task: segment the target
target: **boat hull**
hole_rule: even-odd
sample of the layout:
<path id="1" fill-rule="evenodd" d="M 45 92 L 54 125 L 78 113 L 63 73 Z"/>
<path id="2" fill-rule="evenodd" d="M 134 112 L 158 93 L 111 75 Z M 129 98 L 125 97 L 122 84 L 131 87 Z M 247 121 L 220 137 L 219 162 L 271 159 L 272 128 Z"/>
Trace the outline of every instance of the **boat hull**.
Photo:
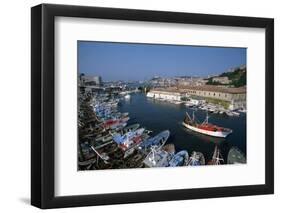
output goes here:
<path id="1" fill-rule="evenodd" d="M 232 132 L 230 131 L 211 131 L 198 128 L 185 123 L 186 122 L 183 122 L 183 126 L 184 126 L 189 129 L 193 131 L 198 132 L 202 134 L 208 135 L 214 137 L 225 138 Z"/>

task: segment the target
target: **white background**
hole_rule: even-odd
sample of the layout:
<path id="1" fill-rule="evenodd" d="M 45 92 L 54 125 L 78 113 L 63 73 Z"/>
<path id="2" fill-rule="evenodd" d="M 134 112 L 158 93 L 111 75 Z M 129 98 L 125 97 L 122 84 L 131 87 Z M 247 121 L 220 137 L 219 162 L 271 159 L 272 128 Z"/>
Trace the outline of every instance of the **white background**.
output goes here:
<path id="1" fill-rule="evenodd" d="M 1 204 L 0 206 L 1 212 L 10 212 L 14 211 L 27 212 L 36 212 L 40 210 L 28 205 L 30 193 L 30 7 L 42 2 L 31 0 L 29 1 L 6 1 L 1 2 L 1 40 L 1 58 L 0 62 L 1 66 L 1 111 L 1 157 L 0 196 Z M 280 164 L 281 160 L 280 145 L 280 137 L 276 133 L 275 138 L 275 195 L 211 199 L 140 204 L 121 205 L 67 209 L 51 210 L 53 212 L 91 212 L 95 211 L 112 212 L 130 212 L 138 210 L 140 212 L 150 211 L 169 212 L 174 210 L 184 212 L 196 211 L 203 212 L 216 212 L 221 211 L 236 212 L 241 211 L 246 212 L 275 211 L 280 208 L 281 178 Z M 281 48 L 280 42 L 281 32 L 280 20 L 281 22 L 280 6 L 277 1 L 247 1 L 243 0 L 229 1 L 220 0 L 204 1 L 189 1 L 185 0 L 181 1 L 175 0 L 166 1 L 162 0 L 158 1 L 146 1 L 142 0 L 134 1 L 116 1 L 112 0 L 102 1 L 76 1 L 72 0 L 48 1 L 43 2 L 50 3 L 77 4 L 98 6 L 119 7 L 142 9 L 167 10 L 187 12 L 196 12 L 216 14 L 275 17 L 275 59 L 279 59 Z M 275 108 L 280 110 L 281 104 L 280 93 L 281 87 L 276 84 L 281 81 L 280 68 L 280 60 L 276 60 L 275 67 L 275 92 Z M 280 111 L 275 111 L 275 130 L 277 133 L 281 126 L 280 117 Z"/>

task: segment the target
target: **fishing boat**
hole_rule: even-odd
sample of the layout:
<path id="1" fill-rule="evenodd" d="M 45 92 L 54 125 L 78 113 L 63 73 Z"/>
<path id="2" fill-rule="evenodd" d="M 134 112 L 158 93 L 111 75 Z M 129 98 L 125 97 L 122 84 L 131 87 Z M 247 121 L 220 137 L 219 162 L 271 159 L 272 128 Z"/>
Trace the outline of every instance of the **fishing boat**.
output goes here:
<path id="1" fill-rule="evenodd" d="M 182 124 L 183 124 L 183 126 L 189 129 L 199 133 L 215 137 L 219 137 L 224 138 L 228 136 L 228 135 L 232 133 L 232 130 L 228 128 L 221 127 L 210 123 L 208 121 L 209 117 L 207 113 L 206 119 L 201 123 L 198 123 L 196 120 L 193 111 L 193 117 L 192 119 L 186 111 L 186 116 Z"/>
<path id="2" fill-rule="evenodd" d="M 246 113 L 248 111 L 245 109 L 239 109 L 238 111 L 241 113 Z"/>
<path id="3" fill-rule="evenodd" d="M 173 101 L 172 103 L 176 104 L 177 105 L 184 103 L 181 101 Z"/>
<path id="4" fill-rule="evenodd" d="M 108 163 L 109 157 L 106 153 L 99 153 L 92 145 L 91 148 L 97 155 L 97 159 L 99 157 L 101 159 L 106 163 Z"/>
<path id="5" fill-rule="evenodd" d="M 141 128 L 134 131 L 130 131 L 123 135 L 119 134 L 115 134 L 113 137 L 113 139 L 119 146 L 123 151 L 125 151 L 139 144 L 143 141 L 142 137 L 141 137 L 144 132 L 145 129 L 143 128 Z"/>
<path id="6" fill-rule="evenodd" d="M 129 118 L 128 115 L 130 113 L 122 113 L 118 112 L 120 113 L 116 113 L 108 114 L 103 116 L 99 119 L 98 120 L 98 121 L 103 122 L 114 119 L 125 119 Z"/>
<path id="7" fill-rule="evenodd" d="M 159 146 L 160 148 L 165 145 L 166 142 L 170 135 L 170 131 L 168 130 L 167 130 L 160 132 L 160 133 L 153 137 L 149 138 L 142 143 L 139 147 L 139 149 L 146 150 L 150 148 L 155 145 Z"/>
<path id="8" fill-rule="evenodd" d="M 230 117 L 233 117 L 235 115 L 230 111 L 226 111 L 225 114 Z"/>
<path id="9" fill-rule="evenodd" d="M 182 151 L 177 152 L 179 153 L 174 154 L 172 158 L 169 162 L 168 166 L 171 167 L 183 166 L 187 166 L 189 157 L 188 152 L 186 150 L 182 150 Z"/>
<path id="10" fill-rule="evenodd" d="M 134 131 L 140 127 L 140 124 L 136 123 L 137 124 L 133 124 L 123 128 L 122 131 L 124 133 L 126 133 L 130 131 Z"/>
<path id="11" fill-rule="evenodd" d="M 129 119 L 129 117 L 124 117 L 126 118 L 116 119 L 112 119 L 108 120 L 103 123 L 103 128 L 108 129 L 114 129 L 120 126 L 120 125 L 123 126 Z"/>
<path id="12" fill-rule="evenodd" d="M 190 102 L 186 102 L 184 105 L 187 107 L 193 107 L 194 105 L 194 104 Z"/>
<path id="13" fill-rule="evenodd" d="M 108 142 L 112 140 L 112 136 L 109 134 L 104 136 L 98 137 L 94 140 L 97 142 L 101 141 L 102 142 Z"/>
<path id="14" fill-rule="evenodd" d="M 96 111 L 101 111 L 113 109 L 117 107 L 118 103 L 103 103 L 99 104 L 95 104 L 93 107 L 93 109 L 96 113 Z"/>
<path id="15" fill-rule="evenodd" d="M 122 126 L 121 126 L 117 128 L 109 130 L 109 133 L 112 135 L 118 134 L 118 133 L 122 135 L 130 131 L 134 131 L 140 127 L 140 125 L 138 124 L 132 124 L 134 125 L 124 126 L 126 127 Z"/>
<path id="16" fill-rule="evenodd" d="M 145 166 L 150 168 L 155 167 L 167 167 L 169 166 L 169 162 L 172 158 L 172 154 L 160 148 L 156 145 L 152 145 L 154 146 L 151 146 L 151 151 L 146 157 L 143 162 Z"/>
<path id="17" fill-rule="evenodd" d="M 128 100 L 131 98 L 130 94 L 127 94 L 123 97 Z"/>
<path id="18" fill-rule="evenodd" d="M 127 125 L 127 122 L 120 122 L 116 124 L 111 126 L 110 127 L 111 130 L 117 130 L 115 129 L 119 130 L 123 128 Z"/>
<path id="19" fill-rule="evenodd" d="M 188 166 L 196 166 L 205 165 L 205 160 L 204 155 L 200 152 L 193 151 L 190 157 L 188 162 Z"/>
<path id="20" fill-rule="evenodd" d="M 238 117 L 239 115 L 240 117 L 240 113 L 235 111 L 232 111 L 233 115 Z"/>
<path id="21" fill-rule="evenodd" d="M 241 150 L 240 150 L 236 147 L 232 147 L 229 151 L 227 159 L 227 164 L 244 164 L 246 163 L 246 159 L 245 156 Z"/>
<path id="22" fill-rule="evenodd" d="M 220 150 L 217 145 L 216 145 L 214 150 L 212 158 L 208 163 L 208 165 L 218 165 L 223 164 L 224 160 L 221 154 Z"/>

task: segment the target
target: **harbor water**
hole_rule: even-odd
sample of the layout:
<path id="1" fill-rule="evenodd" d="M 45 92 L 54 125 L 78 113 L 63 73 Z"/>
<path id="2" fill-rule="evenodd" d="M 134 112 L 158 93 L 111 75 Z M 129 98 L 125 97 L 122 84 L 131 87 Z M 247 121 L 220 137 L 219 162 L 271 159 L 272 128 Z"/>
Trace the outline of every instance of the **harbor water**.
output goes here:
<path id="1" fill-rule="evenodd" d="M 118 108 L 119 112 L 129 112 L 130 119 L 127 125 L 137 123 L 149 130 L 153 131 L 152 136 L 164 130 L 170 130 L 171 135 L 166 144 L 171 143 L 175 144 L 176 151 L 187 150 L 190 155 L 194 151 L 198 151 L 204 154 L 206 161 L 209 161 L 212 157 L 212 156 L 216 143 L 220 149 L 225 162 L 227 161 L 227 155 L 231 147 L 238 147 L 246 156 L 246 114 L 241 112 L 239 117 L 234 116 L 230 117 L 226 115 L 214 114 L 209 114 L 209 122 L 214 124 L 220 126 L 232 129 L 233 133 L 229 135 L 226 139 L 207 136 L 194 132 L 183 127 L 182 123 L 187 111 L 191 116 L 194 110 L 195 117 L 202 123 L 206 117 L 206 111 L 194 108 L 189 108 L 182 104 L 177 105 L 173 103 L 166 102 L 149 98 L 143 93 L 131 94 L 130 100 L 122 100 Z"/>

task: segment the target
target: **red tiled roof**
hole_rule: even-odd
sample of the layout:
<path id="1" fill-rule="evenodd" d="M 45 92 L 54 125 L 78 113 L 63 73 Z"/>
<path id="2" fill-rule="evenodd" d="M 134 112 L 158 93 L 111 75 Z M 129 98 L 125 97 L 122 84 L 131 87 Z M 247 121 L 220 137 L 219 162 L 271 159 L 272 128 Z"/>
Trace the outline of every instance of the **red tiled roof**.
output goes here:
<path id="1" fill-rule="evenodd" d="M 236 88 L 230 87 L 217 86 L 211 85 L 204 85 L 202 86 L 179 86 L 178 88 L 174 87 L 162 88 L 156 88 L 151 90 L 154 91 L 170 92 L 179 93 L 184 93 L 188 91 L 188 90 L 192 90 L 214 92 L 228 93 L 233 94 L 237 94 L 246 93 L 246 87 L 240 87 Z"/>

